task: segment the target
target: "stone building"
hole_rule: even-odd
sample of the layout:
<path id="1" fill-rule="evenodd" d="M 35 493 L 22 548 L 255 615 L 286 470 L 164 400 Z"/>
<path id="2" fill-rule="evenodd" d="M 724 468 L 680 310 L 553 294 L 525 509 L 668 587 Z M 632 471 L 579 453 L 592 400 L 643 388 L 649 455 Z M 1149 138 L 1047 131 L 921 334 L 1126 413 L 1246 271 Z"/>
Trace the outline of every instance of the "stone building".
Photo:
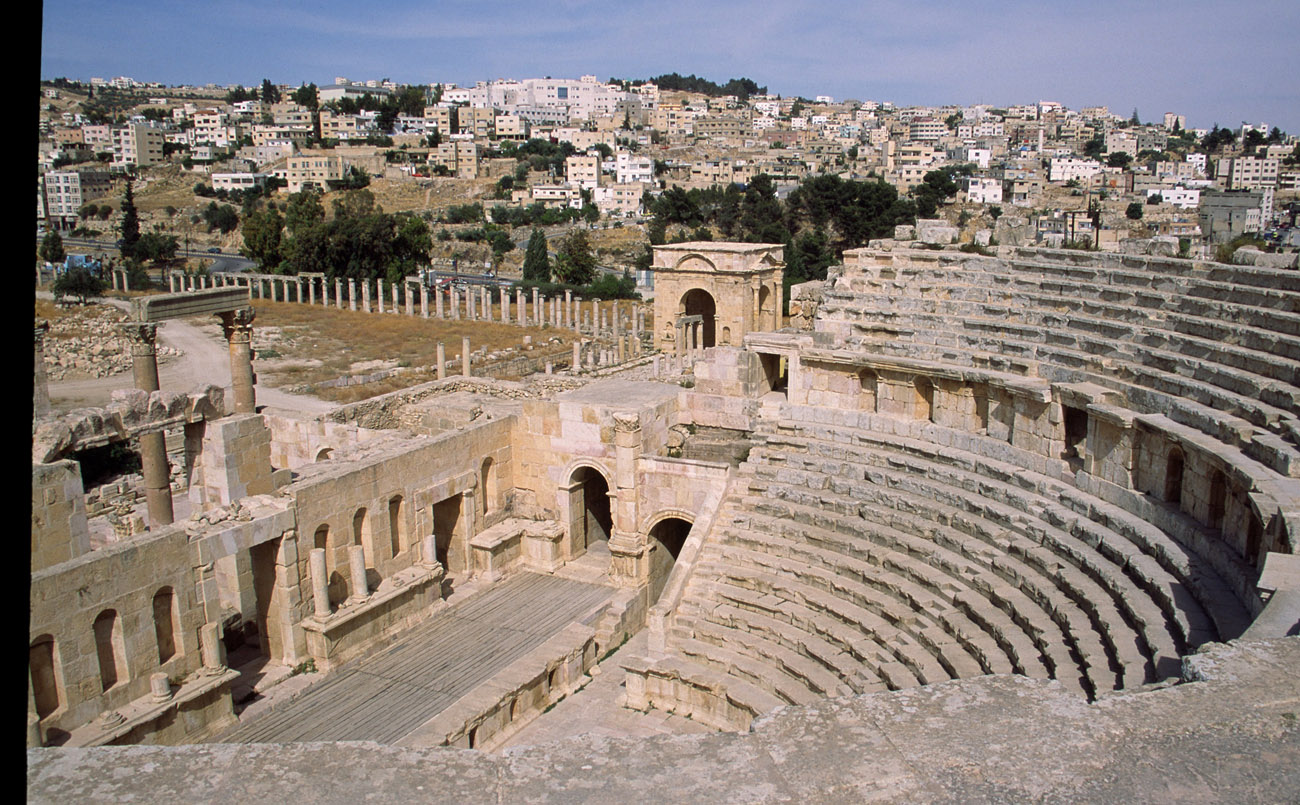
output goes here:
<path id="1" fill-rule="evenodd" d="M 1285 271 L 1152 257 L 1004 247 L 998 258 L 885 244 L 848 252 L 824 282 L 794 287 L 791 326 L 780 327 L 781 247 L 762 244 L 678 244 L 657 248 L 654 345 L 665 351 L 705 348 L 689 373 L 637 381 L 574 375 L 511 383 L 452 377 L 307 420 L 255 410 L 245 341 L 252 320 L 224 310 L 237 368 L 233 413 L 219 388 L 181 394 L 149 389 L 146 371 L 107 408 L 39 420 L 34 427 L 29 736 L 30 744 L 186 743 L 230 729 L 239 677 L 221 637 L 236 637 L 276 663 L 336 668 L 440 613 L 447 588 L 535 574 L 556 576 L 603 555 L 604 600 L 502 675 L 402 739 L 403 746 L 180 747 L 159 752 L 30 750 L 29 797 L 105 785 L 122 797 L 219 756 L 240 773 L 228 786 L 291 794 L 284 764 L 310 771 L 292 792 L 360 793 L 356 768 L 391 770 L 379 785 L 405 787 L 410 763 L 449 800 L 472 778 L 477 793 L 563 798 L 578 790 L 654 790 L 667 799 L 697 799 L 725 776 L 730 794 L 817 800 L 876 792 L 888 799 L 1071 796 L 1080 786 L 1136 797 L 1186 773 L 1189 756 L 1205 761 L 1198 784 L 1218 799 L 1251 791 L 1280 799 L 1296 789 L 1300 739 L 1292 726 L 1300 594 L 1295 563 L 1300 466 L 1292 277 Z M 587 738 L 504 758 L 406 747 L 489 747 L 580 686 L 601 657 L 642 628 L 649 634 L 644 654 L 618 658 L 628 708 L 674 712 L 737 736 L 681 736 L 643 743 Z M 190 519 L 171 524 L 151 503 L 149 528 L 121 516 L 106 539 L 101 527 L 115 501 L 82 486 L 90 450 L 126 442 L 150 456 L 149 433 L 177 434 L 171 498 L 192 503 Z M 706 433 L 737 450 L 721 458 L 703 448 Z M 219 792 L 203 777 L 185 795 L 212 800 Z M 590 777 L 615 745 L 626 763 Z M 99 762 L 140 773 L 90 777 Z M 145 494 L 159 494 L 147 461 Z"/>

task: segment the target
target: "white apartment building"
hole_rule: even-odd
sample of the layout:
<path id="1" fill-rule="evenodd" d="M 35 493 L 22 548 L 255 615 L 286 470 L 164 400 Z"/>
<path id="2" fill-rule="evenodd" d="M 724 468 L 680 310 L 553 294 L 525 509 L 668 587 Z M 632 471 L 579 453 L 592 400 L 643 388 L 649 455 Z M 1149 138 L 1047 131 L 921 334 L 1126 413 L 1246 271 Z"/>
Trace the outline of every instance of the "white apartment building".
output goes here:
<path id="1" fill-rule="evenodd" d="M 989 204 L 1001 204 L 1003 197 L 1003 191 L 1001 182 L 995 178 L 977 177 L 964 177 L 962 181 L 962 189 L 965 193 L 968 201 L 972 203 Z"/>
<path id="2" fill-rule="evenodd" d="M 594 188 L 593 193 L 593 202 L 604 215 L 617 215 L 629 217 L 637 215 L 642 211 L 641 202 L 644 193 L 653 186 L 648 183 L 642 182 L 632 182 Z"/>
<path id="3" fill-rule="evenodd" d="M 261 173 L 235 172 L 211 173 L 211 185 L 215 190 L 240 191 L 265 186 L 269 174 Z"/>
<path id="4" fill-rule="evenodd" d="M 1227 190 L 1275 188 L 1278 183 L 1280 160 L 1275 158 L 1270 159 L 1255 157 L 1234 157 L 1219 160 L 1216 164 L 1216 179 L 1225 184 Z"/>
<path id="5" fill-rule="evenodd" d="M 909 139 L 916 141 L 928 141 L 933 142 L 937 141 L 947 134 L 948 130 L 943 121 L 927 117 L 920 117 L 912 120 L 909 125 Z"/>
<path id="6" fill-rule="evenodd" d="M 1071 157 L 1058 157 L 1050 160 L 1048 181 L 1065 183 L 1074 180 L 1084 182 L 1102 170 L 1102 166 L 1099 162 L 1085 158 Z"/>
<path id="7" fill-rule="evenodd" d="M 988 168 L 992 158 L 992 153 L 991 149 L 964 145 L 947 150 L 947 160 L 952 163 L 974 163 L 982 169 Z"/>
<path id="8" fill-rule="evenodd" d="M 600 157 L 595 154 L 578 154 L 567 157 L 565 161 L 565 176 L 568 184 L 591 190 L 599 185 L 600 169 Z"/>
<path id="9" fill-rule="evenodd" d="M 616 182 L 622 184 L 637 182 L 649 183 L 654 181 L 653 161 L 650 157 L 638 156 L 626 151 L 621 151 L 615 155 L 615 165 L 614 169 Z"/>
<path id="10" fill-rule="evenodd" d="M 107 172 L 84 170 L 47 171 L 42 177 L 45 217 L 53 228 L 68 229 L 74 227 L 80 208 L 88 201 L 106 195 L 110 189 L 110 176 Z"/>
<path id="11" fill-rule="evenodd" d="M 1197 189 L 1192 189 L 1181 187 L 1165 188 L 1149 193 L 1147 197 L 1158 196 L 1161 202 L 1182 209 L 1195 209 L 1199 207 L 1201 190 Z"/>

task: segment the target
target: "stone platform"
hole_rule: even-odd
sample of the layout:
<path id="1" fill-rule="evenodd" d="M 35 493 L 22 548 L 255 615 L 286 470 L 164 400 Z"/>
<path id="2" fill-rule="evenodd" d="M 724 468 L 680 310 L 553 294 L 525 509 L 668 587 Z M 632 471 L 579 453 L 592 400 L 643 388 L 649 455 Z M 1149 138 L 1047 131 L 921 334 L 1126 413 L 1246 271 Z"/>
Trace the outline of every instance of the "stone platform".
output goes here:
<path id="1" fill-rule="evenodd" d="M 405 633 L 398 641 L 336 671 L 288 703 L 216 739 L 224 743 L 279 743 L 301 741 L 370 741 L 395 744 L 488 679 L 609 598 L 612 588 L 525 572 L 445 610 Z"/>

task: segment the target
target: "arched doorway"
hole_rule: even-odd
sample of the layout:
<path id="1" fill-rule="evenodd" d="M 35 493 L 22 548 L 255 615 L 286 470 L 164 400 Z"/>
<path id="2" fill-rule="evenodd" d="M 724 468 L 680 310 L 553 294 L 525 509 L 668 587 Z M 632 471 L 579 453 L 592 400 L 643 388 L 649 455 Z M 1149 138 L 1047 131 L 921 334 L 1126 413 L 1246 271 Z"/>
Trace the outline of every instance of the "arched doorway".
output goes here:
<path id="1" fill-rule="evenodd" d="M 693 524 L 682 517 L 670 516 L 659 520 L 647 533 L 650 561 L 649 573 L 650 599 L 652 603 L 658 599 L 671 573 L 674 563 L 679 555 Z"/>
<path id="2" fill-rule="evenodd" d="M 713 296 L 703 289 L 692 289 L 683 295 L 679 306 L 681 314 L 687 316 L 700 315 L 702 319 L 700 346 L 704 348 L 716 346 L 716 304 Z"/>
<path id="3" fill-rule="evenodd" d="M 760 288 L 758 294 L 759 320 L 754 323 L 755 330 L 779 329 L 775 320 L 774 311 L 774 295 L 768 284 L 763 284 Z"/>
<path id="4" fill-rule="evenodd" d="M 602 473 L 592 467 L 580 467 L 573 472 L 570 481 L 570 527 L 574 552 L 579 553 L 591 547 L 593 543 L 607 541 L 612 532 L 612 519 L 609 495 L 609 485 Z"/>

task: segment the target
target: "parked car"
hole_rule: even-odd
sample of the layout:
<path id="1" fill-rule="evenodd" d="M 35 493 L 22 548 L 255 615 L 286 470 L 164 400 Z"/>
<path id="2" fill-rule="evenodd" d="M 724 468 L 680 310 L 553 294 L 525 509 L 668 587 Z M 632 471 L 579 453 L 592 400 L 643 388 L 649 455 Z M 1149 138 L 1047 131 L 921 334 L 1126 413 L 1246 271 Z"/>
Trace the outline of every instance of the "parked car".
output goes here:
<path id="1" fill-rule="evenodd" d="M 206 250 L 208 252 L 206 253 L 220 254 L 222 250 L 218 247 L 211 247 Z"/>

